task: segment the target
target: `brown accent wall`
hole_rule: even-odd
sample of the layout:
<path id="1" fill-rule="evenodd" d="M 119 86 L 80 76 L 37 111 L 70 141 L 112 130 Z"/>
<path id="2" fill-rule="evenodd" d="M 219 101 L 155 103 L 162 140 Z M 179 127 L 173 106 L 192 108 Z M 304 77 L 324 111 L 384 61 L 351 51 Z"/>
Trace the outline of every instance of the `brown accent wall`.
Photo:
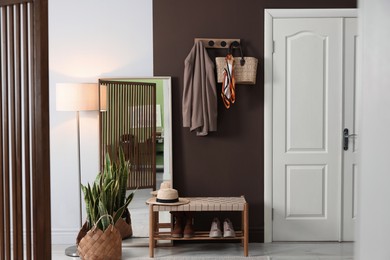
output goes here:
<path id="1" fill-rule="evenodd" d="M 264 158 L 264 87 L 263 67 L 264 45 L 264 9 L 269 8 L 356 8 L 356 0 L 267 0 L 153 0 L 154 73 L 157 76 L 172 76 L 172 109 L 173 131 L 173 163 L 174 185 L 179 191 L 180 196 L 234 196 L 245 195 L 250 207 L 250 241 L 255 242 L 263 242 L 264 220 L 264 195 Z M 246 55 L 259 58 L 259 64 L 257 82 L 255 86 L 238 85 L 236 89 L 236 102 L 229 110 L 225 109 L 221 99 L 218 100 L 218 131 L 206 137 L 197 137 L 186 128 L 182 128 L 182 99 L 184 60 L 193 46 L 195 37 L 226 38 L 241 38 Z M 210 216 L 198 216 L 196 220 L 197 224 L 205 227 L 209 224 Z M 209 49 L 208 53 L 212 59 L 216 56 L 222 56 L 226 53 L 220 50 Z M 219 96 L 221 85 L 217 84 Z"/>

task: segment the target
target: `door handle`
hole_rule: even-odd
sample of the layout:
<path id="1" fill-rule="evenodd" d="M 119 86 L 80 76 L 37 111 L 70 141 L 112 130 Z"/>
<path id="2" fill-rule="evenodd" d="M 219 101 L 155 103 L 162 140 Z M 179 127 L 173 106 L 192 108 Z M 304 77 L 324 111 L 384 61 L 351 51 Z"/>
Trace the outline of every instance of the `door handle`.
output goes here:
<path id="1" fill-rule="evenodd" d="M 347 128 L 346 127 L 343 131 L 343 147 L 345 151 L 347 151 L 349 147 L 349 137 L 354 137 L 358 135 L 356 134 L 349 134 L 349 129 Z"/>

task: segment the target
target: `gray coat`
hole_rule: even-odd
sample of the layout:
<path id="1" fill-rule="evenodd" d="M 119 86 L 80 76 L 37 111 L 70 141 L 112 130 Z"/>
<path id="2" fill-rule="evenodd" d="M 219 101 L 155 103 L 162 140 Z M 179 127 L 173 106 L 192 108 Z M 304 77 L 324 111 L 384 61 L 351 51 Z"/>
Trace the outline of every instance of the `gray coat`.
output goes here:
<path id="1" fill-rule="evenodd" d="M 184 82 L 182 106 L 183 122 L 183 127 L 189 127 L 191 131 L 196 131 L 197 136 L 204 136 L 208 134 L 208 132 L 217 130 L 217 98 L 216 81 L 214 71 L 214 64 L 209 57 L 205 48 L 201 42 L 196 42 L 185 60 L 184 75 Z"/>

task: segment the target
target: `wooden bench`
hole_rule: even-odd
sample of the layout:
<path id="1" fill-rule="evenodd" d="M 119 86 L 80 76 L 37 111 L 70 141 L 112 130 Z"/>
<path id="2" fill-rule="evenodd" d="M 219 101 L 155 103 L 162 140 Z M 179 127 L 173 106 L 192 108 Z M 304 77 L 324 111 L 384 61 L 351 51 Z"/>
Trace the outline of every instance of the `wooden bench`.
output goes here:
<path id="1" fill-rule="evenodd" d="M 158 240 L 237 240 L 241 240 L 244 250 L 244 256 L 248 256 L 248 204 L 243 196 L 239 197 L 191 197 L 185 198 L 191 200 L 188 204 L 173 206 L 149 204 L 149 253 L 150 257 L 154 257 L 154 249 Z M 196 231 L 194 237 L 188 238 L 175 238 L 171 236 L 171 231 L 160 231 L 160 228 L 168 228 L 172 231 L 172 223 L 160 223 L 159 220 L 158 213 L 164 211 L 194 211 L 198 212 L 215 211 L 241 211 L 242 217 L 241 230 L 236 230 L 236 236 L 233 238 L 209 238 L 209 231 Z"/>

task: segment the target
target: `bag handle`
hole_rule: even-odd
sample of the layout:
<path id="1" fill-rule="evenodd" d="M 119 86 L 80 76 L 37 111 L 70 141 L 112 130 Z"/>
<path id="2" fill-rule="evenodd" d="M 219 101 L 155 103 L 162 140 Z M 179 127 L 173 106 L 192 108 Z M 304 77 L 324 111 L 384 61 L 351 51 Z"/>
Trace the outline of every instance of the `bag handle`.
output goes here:
<path id="1" fill-rule="evenodd" d="M 241 55 L 240 64 L 242 66 L 244 66 L 246 61 L 245 61 L 241 45 L 239 42 L 235 41 L 233 41 L 229 46 L 228 51 L 228 55 L 231 54 L 232 56 L 233 52 L 233 48 L 238 48 L 240 51 L 240 57 Z"/>

